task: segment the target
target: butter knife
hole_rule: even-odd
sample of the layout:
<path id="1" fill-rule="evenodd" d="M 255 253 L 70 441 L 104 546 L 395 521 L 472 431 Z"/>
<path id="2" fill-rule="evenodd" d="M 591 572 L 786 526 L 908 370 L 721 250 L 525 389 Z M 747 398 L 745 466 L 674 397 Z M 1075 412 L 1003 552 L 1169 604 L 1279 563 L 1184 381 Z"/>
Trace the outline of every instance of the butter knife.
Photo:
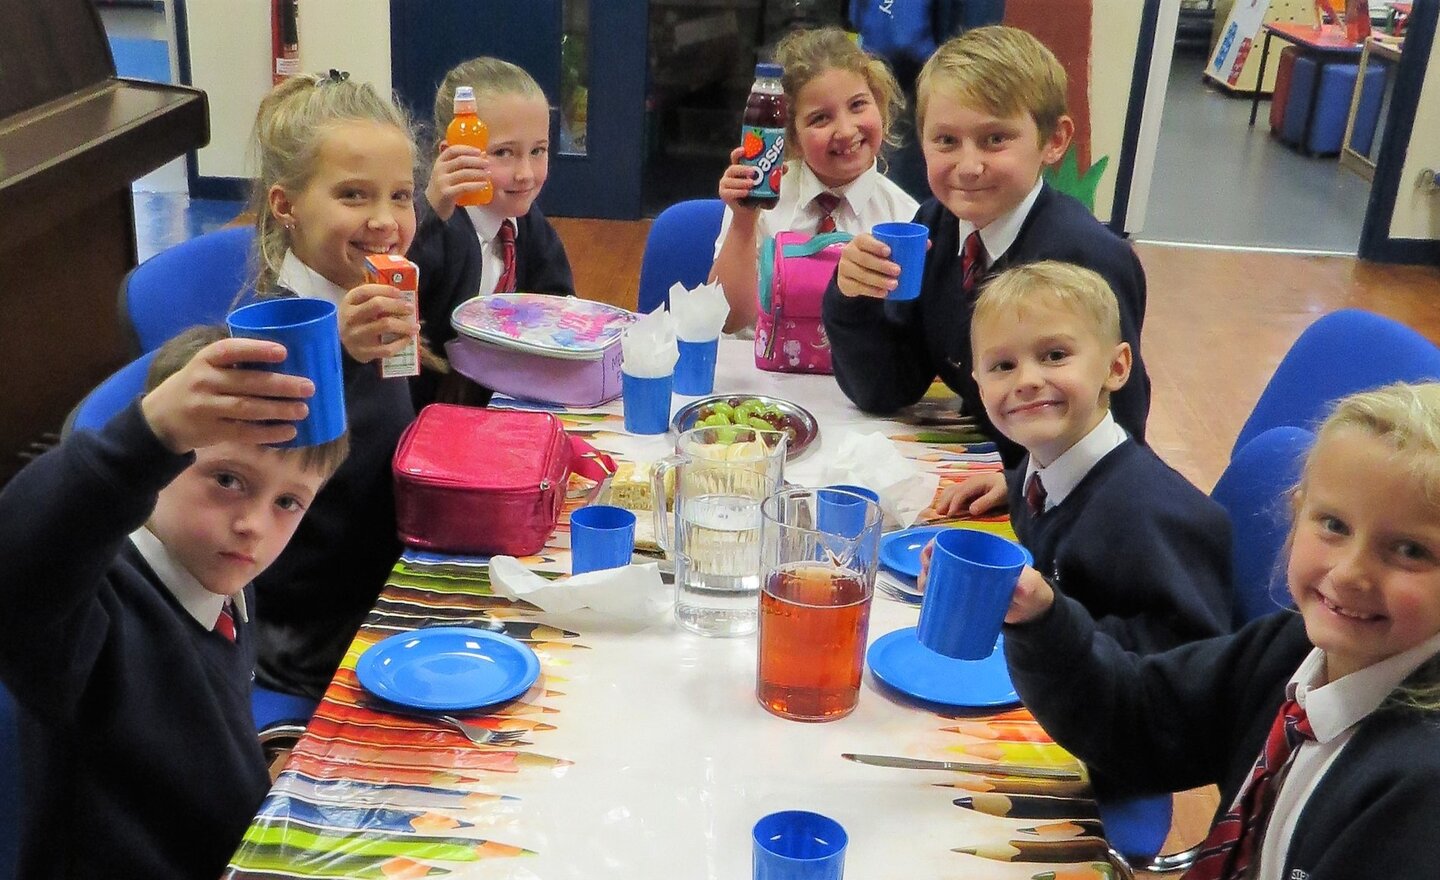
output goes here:
<path id="1" fill-rule="evenodd" d="M 890 756 L 848 753 L 842 753 L 843 758 L 862 764 L 893 768 L 938 770 L 1044 779 L 1074 781 L 1083 779 L 1079 772 L 1060 768 L 1013 764 L 991 764 L 976 762 L 958 762 L 929 760 Z"/>

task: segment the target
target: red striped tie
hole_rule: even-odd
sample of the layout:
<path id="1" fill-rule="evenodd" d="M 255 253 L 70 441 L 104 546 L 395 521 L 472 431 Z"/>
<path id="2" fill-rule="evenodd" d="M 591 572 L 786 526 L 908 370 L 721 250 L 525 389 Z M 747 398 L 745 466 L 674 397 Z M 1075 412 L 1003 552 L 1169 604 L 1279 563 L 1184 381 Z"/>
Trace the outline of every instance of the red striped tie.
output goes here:
<path id="1" fill-rule="evenodd" d="M 974 230 L 968 235 L 963 245 L 961 266 L 962 274 L 961 290 L 968 301 L 974 298 L 976 287 L 984 268 L 984 258 L 982 246 L 978 230 Z"/>
<path id="2" fill-rule="evenodd" d="M 1031 517 L 1038 516 L 1044 512 L 1047 494 L 1038 472 L 1034 472 L 1025 486 L 1024 496 Z"/>
<path id="3" fill-rule="evenodd" d="M 214 630 L 226 638 L 232 643 L 236 641 L 236 628 L 231 599 L 226 598 L 216 622 Z"/>
<path id="4" fill-rule="evenodd" d="M 506 219 L 499 229 L 498 236 L 501 243 L 503 266 L 501 274 L 495 288 L 495 293 L 514 292 L 516 282 L 515 237 L 516 231 L 513 221 Z"/>
<path id="5" fill-rule="evenodd" d="M 1213 827 L 1202 845 L 1195 865 L 1183 875 L 1182 880 L 1236 880 L 1243 877 L 1255 854 L 1256 842 L 1266 825 L 1278 787 L 1275 783 L 1276 776 L 1301 742 L 1314 739 L 1313 731 L 1303 709 L 1293 700 L 1289 700 L 1281 708 L 1269 733 L 1265 746 L 1235 804 Z"/>
<path id="6" fill-rule="evenodd" d="M 821 234 L 835 231 L 837 227 L 833 213 L 843 201 L 841 197 L 827 191 L 817 195 L 813 200 L 821 212 L 822 216 L 817 227 L 817 233 Z"/>

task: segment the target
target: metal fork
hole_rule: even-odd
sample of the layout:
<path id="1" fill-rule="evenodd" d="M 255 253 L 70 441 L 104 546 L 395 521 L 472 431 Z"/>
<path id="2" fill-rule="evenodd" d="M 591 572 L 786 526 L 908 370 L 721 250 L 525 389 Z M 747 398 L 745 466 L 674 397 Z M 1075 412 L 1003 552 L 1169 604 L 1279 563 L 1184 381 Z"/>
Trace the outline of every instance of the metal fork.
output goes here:
<path id="1" fill-rule="evenodd" d="M 501 745 L 506 746 L 531 744 L 522 740 L 525 731 L 521 730 L 509 731 L 499 731 L 467 724 L 459 718 L 449 715 L 437 715 L 432 717 L 452 728 L 463 735 L 471 742 L 478 745 Z"/>

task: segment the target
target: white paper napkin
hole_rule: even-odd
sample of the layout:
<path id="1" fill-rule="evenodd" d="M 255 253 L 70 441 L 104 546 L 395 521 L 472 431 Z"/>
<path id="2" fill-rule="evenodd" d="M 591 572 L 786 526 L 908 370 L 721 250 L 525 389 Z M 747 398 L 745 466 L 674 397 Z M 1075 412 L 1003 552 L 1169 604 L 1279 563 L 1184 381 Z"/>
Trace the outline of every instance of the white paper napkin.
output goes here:
<path id="1" fill-rule="evenodd" d="M 679 356 L 677 344 L 674 320 L 670 313 L 658 307 L 654 312 L 643 315 L 625 331 L 621 339 L 622 351 L 622 371 L 638 378 L 653 378 L 671 375 Z"/>
<path id="2" fill-rule="evenodd" d="M 939 475 L 921 470 L 916 464 L 902 455 L 892 441 L 879 432 L 864 433 L 852 431 L 842 437 L 833 454 L 822 463 L 820 485 L 859 485 L 876 491 L 887 519 L 905 528 L 913 524 L 923 510 L 930 506 L 940 482 Z"/>
<path id="3" fill-rule="evenodd" d="M 529 571 L 515 557 L 495 556 L 490 559 L 490 578 L 493 593 L 504 598 L 529 602 L 547 612 L 564 613 L 587 607 L 599 613 L 630 620 L 653 622 L 670 613 L 673 606 L 673 590 L 662 582 L 656 563 L 634 564 L 619 568 L 585 573 L 560 581 L 552 581 Z"/>
<path id="4" fill-rule="evenodd" d="M 722 286 L 717 282 L 702 284 L 689 291 L 678 281 L 669 290 L 670 310 L 675 320 L 676 334 L 678 339 L 689 342 L 706 342 L 718 338 L 730 311 Z"/>

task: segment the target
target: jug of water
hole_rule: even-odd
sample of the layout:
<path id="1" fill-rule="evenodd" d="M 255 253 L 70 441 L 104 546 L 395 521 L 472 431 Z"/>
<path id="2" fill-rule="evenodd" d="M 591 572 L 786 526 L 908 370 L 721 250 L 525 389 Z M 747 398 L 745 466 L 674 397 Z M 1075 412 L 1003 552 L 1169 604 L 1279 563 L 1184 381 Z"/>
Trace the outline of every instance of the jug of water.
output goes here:
<path id="1" fill-rule="evenodd" d="M 783 485 L 783 469 L 788 437 L 782 432 L 722 426 L 696 428 L 679 435 L 676 454 L 656 463 L 651 474 L 655 505 L 655 532 L 659 543 L 675 561 L 676 618 L 685 629 L 707 636 L 733 636 L 751 633 L 756 629 L 760 583 L 760 504 Z M 666 472 L 675 469 L 672 529 L 664 506 Z"/>

